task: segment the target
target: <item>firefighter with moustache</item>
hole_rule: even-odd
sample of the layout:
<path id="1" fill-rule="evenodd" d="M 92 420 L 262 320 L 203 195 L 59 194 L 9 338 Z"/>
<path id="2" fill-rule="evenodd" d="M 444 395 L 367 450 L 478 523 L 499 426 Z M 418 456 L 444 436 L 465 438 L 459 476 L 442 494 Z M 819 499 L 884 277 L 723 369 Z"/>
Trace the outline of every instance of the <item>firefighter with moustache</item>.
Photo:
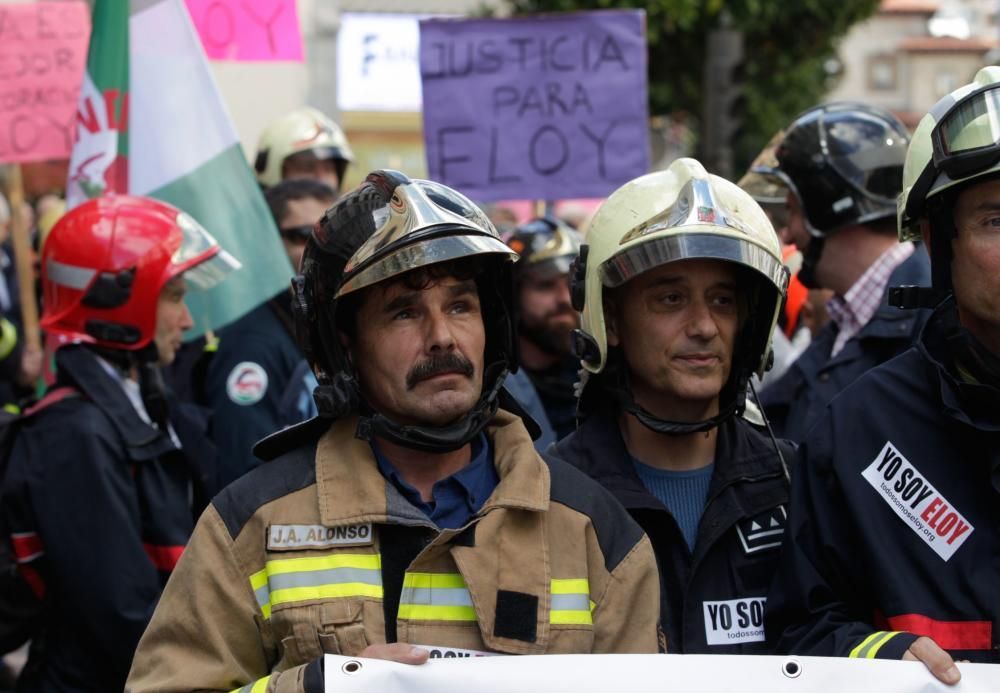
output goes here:
<path id="1" fill-rule="evenodd" d="M 3 487 L 2 509 L 20 571 L 45 606 L 17 689 L 27 691 L 121 691 L 137 644 L 151 616 L 162 589 L 194 527 L 196 519 L 214 493 L 214 448 L 207 436 L 206 423 L 192 405 L 178 404 L 164 389 L 158 368 L 171 362 L 193 320 L 183 300 L 187 289 L 208 289 L 239 266 L 192 217 L 166 204 L 152 199 L 122 195 L 99 198 L 78 206 L 59 221 L 45 242 L 41 262 L 44 309 L 40 326 L 60 342 L 55 354 L 58 379 L 48 395 L 19 423 Z"/>
<path id="2" fill-rule="evenodd" d="M 576 428 L 576 398 L 574 392 L 579 362 L 572 354 L 572 333 L 579 325 L 579 316 L 572 306 L 569 288 L 569 270 L 579 252 L 580 240 L 578 233 L 564 223 L 551 218 L 538 218 L 518 227 L 506 242 L 521 256 L 514 267 L 514 282 L 517 305 L 520 364 L 536 391 L 557 439 L 563 438 Z"/>
<path id="3" fill-rule="evenodd" d="M 782 237 L 802 252 L 802 263 L 796 277 L 809 289 L 830 289 L 835 295 L 825 304 L 831 319 L 781 377 L 761 391 L 761 403 L 778 435 L 802 442 L 827 405 L 845 387 L 872 368 L 907 350 L 915 341 L 926 316 L 926 311 L 901 311 L 888 304 L 888 288 L 896 285 L 927 283 L 930 279 L 928 258 L 911 243 L 897 243 L 895 224 L 896 199 L 901 190 L 902 169 L 909 137 L 905 126 L 888 111 L 856 103 L 836 102 L 810 108 L 789 125 L 775 153 L 777 167 L 762 166 L 753 170 L 778 177 L 787 187 L 787 223 Z"/>
<path id="4" fill-rule="evenodd" d="M 533 447 L 530 428 L 501 386 L 508 369 L 516 368 L 510 268 L 515 257 L 477 206 L 451 188 L 391 171 L 375 171 L 329 210 L 307 244 L 294 298 L 302 345 L 317 374 L 318 417 L 261 441 L 255 451 L 267 461 L 224 490 L 205 512 L 137 652 L 127 688 L 135 691 L 230 690 L 243 686 L 263 691 L 323 691 L 323 653 L 423 662 L 431 649 L 451 648 L 507 654 L 657 652 L 659 636 L 657 571 L 649 540 L 610 495 L 578 471 L 562 463 L 545 464 Z"/>
<path id="5" fill-rule="evenodd" d="M 789 278 L 774 229 L 760 206 L 736 185 L 707 172 L 697 160 L 681 158 L 664 170 L 625 183 L 602 204 L 592 221 L 574 273 L 574 299 L 583 316 L 577 344 L 585 371 L 579 405 L 581 422 L 577 430 L 550 450 L 547 456 L 574 464 L 610 490 L 651 538 L 661 577 L 661 615 L 671 653 L 764 653 L 763 608 L 785 526 L 788 497 L 788 467 L 796 453 L 792 444 L 776 441 L 743 417 L 748 380 L 769 366 L 771 338 Z"/>
<path id="6" fill-rule="evenodd" d="M 768 604 L 768 631 L 782 652 L 864 658 L 919 659 L 942 681 L 954 685 L 961 677 L 955 661 L 1000 662 L 1000 611 L 996 521 L 1000 487 L 1000 137 L 1000 66 L 981 69 L 973 81 L 941 99 L 919 123 L 907 154 L 898 214 L 900 241 L 923 240 L 931 256 L 932 286 L 894 289 L 894 304 L 934 308 L 916 346 L 859 379 L 831 404 L 803 448 L 803 463 L 796 475 L 786 545 Z"/>

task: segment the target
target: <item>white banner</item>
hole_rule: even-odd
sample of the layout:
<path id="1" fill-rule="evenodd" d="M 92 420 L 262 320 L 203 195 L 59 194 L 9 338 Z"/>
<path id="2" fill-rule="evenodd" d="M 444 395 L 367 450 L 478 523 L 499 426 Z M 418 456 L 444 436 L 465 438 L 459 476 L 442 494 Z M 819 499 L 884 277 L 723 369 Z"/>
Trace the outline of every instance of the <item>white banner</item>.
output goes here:
<path id="1" fill-rule="evenodd" d="M 938 683 L 920 662 L 801 657 L 694 655 L 583 655 L 478 657 L 462 653 L 456 656 L 435 658 L 421 666 L 409 666 L 386 661 L 326 655 L 325 664 L 326 688 L 330 693 L 377 692 L 382 693 L 523 693 L 567 691 L 574 693 L 643 692 L 698 693 L 927 693 L 997 693 L 1000 689 L 1000 665 L 960 663 L 962 681 L 955 688 Z"/>

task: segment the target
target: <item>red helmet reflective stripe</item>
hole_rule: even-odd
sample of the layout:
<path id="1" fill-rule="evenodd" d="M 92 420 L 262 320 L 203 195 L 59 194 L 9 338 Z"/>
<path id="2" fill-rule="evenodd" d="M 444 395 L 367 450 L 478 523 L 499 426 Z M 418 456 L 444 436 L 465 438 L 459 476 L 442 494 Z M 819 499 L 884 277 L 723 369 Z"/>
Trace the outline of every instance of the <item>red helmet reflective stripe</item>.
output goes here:
<path id="1" fill-rule="evenodd" d="M 41 264 L 44 309 L 40 325 L 62 343 L 83 342 L 119 349 L 138 350 L 150 343 L 155 335 L 157 302 L 162 288 L 170 279 L 212 259 L 220 253 L 219 245 L 194 219 L 169 204 L 144 197 L 117 195 L 90 200 L 67 213 L 52 230 L 43 247 Z"/>

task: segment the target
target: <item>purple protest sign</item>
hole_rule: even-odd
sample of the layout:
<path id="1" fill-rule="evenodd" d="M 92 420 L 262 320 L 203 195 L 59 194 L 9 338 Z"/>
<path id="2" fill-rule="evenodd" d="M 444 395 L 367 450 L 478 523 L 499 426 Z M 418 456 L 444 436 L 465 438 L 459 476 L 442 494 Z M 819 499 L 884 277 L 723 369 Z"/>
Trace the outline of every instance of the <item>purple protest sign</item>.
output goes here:
<path id="1" fill-rule="evenodd" d="M 435 19 L 420 21 L 420 64 L 423 92 L 424 137 L 430 176 L 478 200 L 601 197 L 648 170 L 647 70 L 644 11 L 627 10 L 548 15 L 527 18 L 455 20 Z"/>

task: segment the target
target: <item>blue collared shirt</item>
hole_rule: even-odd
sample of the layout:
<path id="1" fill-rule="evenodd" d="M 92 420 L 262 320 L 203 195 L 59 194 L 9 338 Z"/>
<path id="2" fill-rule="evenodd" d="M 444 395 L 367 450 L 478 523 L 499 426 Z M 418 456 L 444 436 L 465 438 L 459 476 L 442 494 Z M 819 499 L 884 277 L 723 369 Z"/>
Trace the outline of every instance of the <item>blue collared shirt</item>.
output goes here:
<path id="1" fill-rule="evenodd" d="M 380 451 L 373 440 L 371 446 L 380 471 L 402 494 L 412 504 L 423 512 L 441 529 L 454 529 L 464 526 L 478 511 L 493 492 L 499 482 L 499 477 L 494 465 L 492 448 L 485 434 L 481 434 L 471 442 L 472 456 L 469 464 L 454 474 L 435 483 L 432 489 L 432 499 L 429 503 L 422 500 L 419 491 L 405 481 L 391 463 Z"/>

